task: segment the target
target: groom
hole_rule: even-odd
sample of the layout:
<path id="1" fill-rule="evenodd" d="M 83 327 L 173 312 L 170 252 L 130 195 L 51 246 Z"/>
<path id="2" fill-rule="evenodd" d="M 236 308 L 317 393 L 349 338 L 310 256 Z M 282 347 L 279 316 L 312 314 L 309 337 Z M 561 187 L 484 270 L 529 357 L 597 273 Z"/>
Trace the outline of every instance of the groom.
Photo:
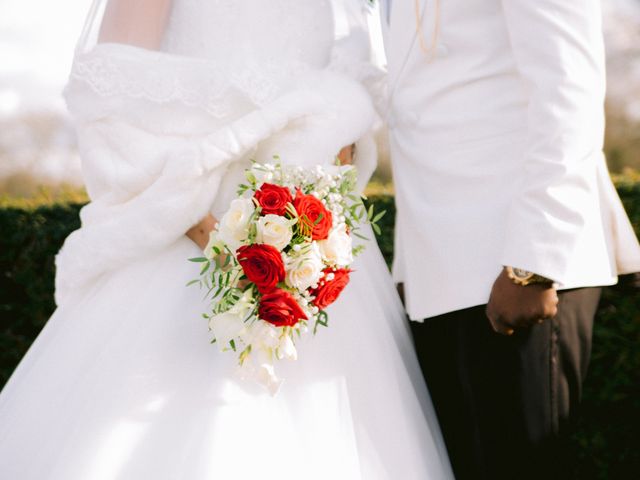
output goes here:
<path id="1" fill-rule="evenodd" d="M 600 0 L 383 0 L 381 7 L 389 73 L 388 119 L 397 204 L 395 279 L 404 286 L 406 308 L 413 323 L 416 347 L 458 479 L 568 478 L 565 440 L 578 401 L 590 354 L 592 325 L 602 286 L 616 283 L 617 274 L 640 271 L 640 247 L 612 185 L 602 153 L 605 79 Z"/>

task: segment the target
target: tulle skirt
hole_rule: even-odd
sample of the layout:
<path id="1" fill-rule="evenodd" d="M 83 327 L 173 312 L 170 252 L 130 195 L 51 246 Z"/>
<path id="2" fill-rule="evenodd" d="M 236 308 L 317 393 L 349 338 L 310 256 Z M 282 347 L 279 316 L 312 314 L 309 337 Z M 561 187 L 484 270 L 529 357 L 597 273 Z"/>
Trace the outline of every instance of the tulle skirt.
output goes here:
<path id="1" fill-rule="evenodd" d="M 351 283 L 336 304 L 329 308 L 331 326 L 299 344 L 299 360 L 276 365 L 285 382 L 274 398 L 260 386 L 236 377 L 236 355 L 221 352 L 211 343 L 206 321 L 200 315 L 205 309 L 202 290 L 184 285 L 198 274 L 196 265 L 185 260 L 200 253 L 194 244 L 184 237 L 155 258 L 142 259 L 124 269 L 105 275 L 56 311 L 0 395 L 0 478 L 13 480 L 274 479 L 330 479 L 395 480 L 452 478 L 447 456 L 427 389 L 421 377 L 403 310 L 382 258 L 373 242 L 357 261 Z"/>

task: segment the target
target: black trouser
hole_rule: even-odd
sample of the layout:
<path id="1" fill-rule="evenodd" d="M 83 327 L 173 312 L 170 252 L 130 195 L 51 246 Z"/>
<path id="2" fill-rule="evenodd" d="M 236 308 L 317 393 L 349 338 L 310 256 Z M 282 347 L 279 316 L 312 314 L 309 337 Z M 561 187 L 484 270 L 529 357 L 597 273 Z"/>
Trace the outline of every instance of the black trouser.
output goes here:
<path id="1" fill-rule="evenodd" d="M 508 479 L 567 479 L 570 462 L 566 445 L 570 421 L 579 401 L 590 354 L 593 321 L 601 293 L 598 287 L 559 292 L 559 313 L 554 319 L 528 329 L 518 330 L 510 338 L 493 332 L 486 317 L 484 305 L 424 320 L 423 324 L 411 322 L 419 358 L 439 419 L 457 479 L 491 480 Z"/>

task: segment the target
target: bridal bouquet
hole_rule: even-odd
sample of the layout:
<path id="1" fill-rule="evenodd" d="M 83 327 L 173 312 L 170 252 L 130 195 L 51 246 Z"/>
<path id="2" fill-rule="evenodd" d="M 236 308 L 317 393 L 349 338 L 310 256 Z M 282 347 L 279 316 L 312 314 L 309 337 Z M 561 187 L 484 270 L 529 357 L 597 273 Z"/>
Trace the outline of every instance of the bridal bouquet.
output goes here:
<path id="1" fill-rule="evenodd" d="M 223 351 L 236 352 L 242 376 L 256 379 L 275 395 L 282 381 L 275 373 L 275 360 L 297 359 L 296 340 L 311 330 L 315 334 L 320 326 L 328 326 L 326 307 L 336 301 L 349 281 L 353 259 L 365 246 L 353 246 L 352 236 L 362 236 L 356 231 L 363 222 L 370 223 L 376 232 L 380 231 L 376 223 L 385 212 L 374 215 L 372 208 L 366 209 L 360 196 L 355 193 L 357 172 L 354 166 L 306 167 L 255 163 L 245 173 L 247 181 L 239 186 L 238 195 L 211 234 L 204 257 L 189 259 L 202 264 L 199 278 L 191 282 L 207 289 L 211 309 L 203 315 L 208 320 L 213 339 Z"/>

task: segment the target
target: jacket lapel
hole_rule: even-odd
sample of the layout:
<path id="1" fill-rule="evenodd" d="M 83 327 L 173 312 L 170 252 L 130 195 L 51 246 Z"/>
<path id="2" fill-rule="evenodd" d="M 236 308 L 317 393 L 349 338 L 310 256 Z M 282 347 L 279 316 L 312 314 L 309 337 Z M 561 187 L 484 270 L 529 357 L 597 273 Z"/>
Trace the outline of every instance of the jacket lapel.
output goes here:
<path id="1" fill-rule="evenodd" d="M 415 4 L 414 0 L 393 0 L 391 7 L 391 14 L 388 39 L 389 40 L 388 57 L 389 84 L 390 92 L 392 92 L 407 61 L 413 44 L 417 34 L 415 14 Z M 420 12 L 424 12 L 425 6 L 428 0 L 419 0 L 421 8 Z"/>
<path id="2" fill-rule="evenodd" d="M 387 8 L 389 8 L 389 0 L 383 0 L 378 11 L 379 17 L 379 23 L 380 23 L 385 53 L 387 58 L 389 57 L 390 47 L 390 22 L 389 24 L 390 17 L 387 13 Z"/>

